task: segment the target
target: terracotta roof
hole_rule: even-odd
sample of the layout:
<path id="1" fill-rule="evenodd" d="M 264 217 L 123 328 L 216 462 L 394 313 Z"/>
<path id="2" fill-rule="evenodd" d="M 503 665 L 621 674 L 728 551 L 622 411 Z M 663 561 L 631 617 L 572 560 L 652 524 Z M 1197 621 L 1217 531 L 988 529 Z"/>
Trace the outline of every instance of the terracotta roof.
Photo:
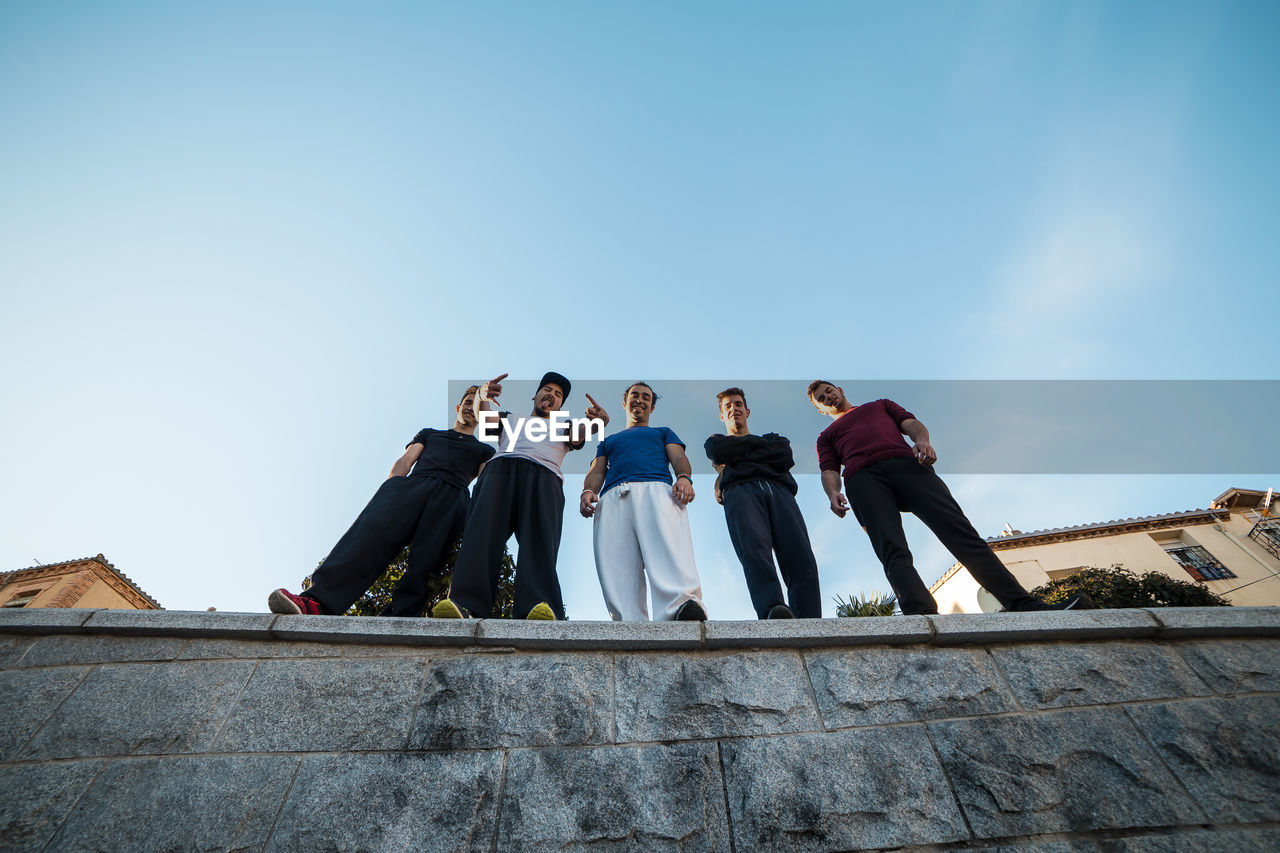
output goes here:
<path id="1" fill-rule="evenodd" d="M 1230 510 L 1223 508 L 1190 510 L 1132 518 L 1128 518 L 1026 532 L 1015 531 L 1012 535 L 987 537 L 985 541 L 996 551 L 1006 550 L 1033 545 L 1100 537 L 1140 531 L 1164 529 L 1190 523 L 1207 523 L 1229 520 Z M 930 586 L 931 593 L 963 567 L 957 562 Z"/>
<path id="2" fill-rule="evenodd" d="M 103 554 L 99 553 L 95 556 L 81 558 L 49 564 L 42 564 L 0 574 L 0 586 L 9 582 L 10 577 L 24 571 L 35 569 L 47 569 L 87 562 L 96 562 L 105 567 L 147 601 L 157 609 L 164 609 L 159 603 L 142 589 L 126 575 L 115 567 Z"/>
<path id="3" fill-rule="evenodd" d="M 1061 541 L 1084 538 L 1099 534 L 1111 534 L 1139 529 L 1157 529 L 1199 519 L 1204 523 L 1228 519 L 1231 512 L 1225 509 L 1194 509 L 1170 513 L 1132 518 L 1121 519 L 1027 532 L 1019 532 L 1012 535 L 990 537 L 986 540 L 995 551 L 1029 544 L 1033 540 L 1044 540 Z"/>

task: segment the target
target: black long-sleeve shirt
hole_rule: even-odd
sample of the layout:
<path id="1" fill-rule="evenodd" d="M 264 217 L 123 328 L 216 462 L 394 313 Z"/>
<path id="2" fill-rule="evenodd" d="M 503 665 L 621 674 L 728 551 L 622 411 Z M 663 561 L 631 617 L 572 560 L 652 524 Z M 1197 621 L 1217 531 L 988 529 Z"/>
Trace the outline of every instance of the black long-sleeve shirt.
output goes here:
<path id="1" fill-rule="evenodd" d="M 799 490 L 790 470 L 795 464 L 789 440 L 775 433 L 768 433 L 763 435 L 732 436 L 728 435 L 713 435 L 706 440 L 703 447 L 714 466 L 724 466 L 720 479 L 720 487 L 722 492 L 734 485 L 757 481 L 771 481 L 787 489 L 794 497 Z"/>

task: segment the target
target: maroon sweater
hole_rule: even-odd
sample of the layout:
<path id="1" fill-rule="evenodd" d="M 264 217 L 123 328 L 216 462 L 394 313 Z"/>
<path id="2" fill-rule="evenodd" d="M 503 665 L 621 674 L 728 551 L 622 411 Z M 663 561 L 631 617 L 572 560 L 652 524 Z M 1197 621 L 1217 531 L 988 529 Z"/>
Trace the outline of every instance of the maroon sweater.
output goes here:
<path id="1" fill-rule="evenodd" d="M 839 417 L 818 436 L 817 443 L 820 470 L 840 472 L 843 464 L 845 477 L 885 458 L 914 456 L 914 451 L 905 440 L 900 428 L 904 421 L 916 417 L 891 400 L 881 399 L 854 407 Z"/>

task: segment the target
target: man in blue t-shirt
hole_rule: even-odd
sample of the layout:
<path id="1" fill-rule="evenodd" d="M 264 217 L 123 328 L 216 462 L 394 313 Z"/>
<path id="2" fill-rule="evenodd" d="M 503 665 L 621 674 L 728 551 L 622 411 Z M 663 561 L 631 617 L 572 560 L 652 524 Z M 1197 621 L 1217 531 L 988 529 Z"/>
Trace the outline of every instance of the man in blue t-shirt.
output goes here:
<path id="1" fill-rule="evenodd" d="M 659 397 L 647 383 L 636 382 L 623 393 L 628 428 L 601 441 L 585 482 L 579 505 L 582 516 L 594 519 L 593 543 L 597 570 L 608 611 L 613 620 L 647 621 L 646 576 L 655 620 L 706 620 L 685 507 L 695 498 L 690 467 L 683 443 L 670 428 L 649 426 L 649 419 Z"/>

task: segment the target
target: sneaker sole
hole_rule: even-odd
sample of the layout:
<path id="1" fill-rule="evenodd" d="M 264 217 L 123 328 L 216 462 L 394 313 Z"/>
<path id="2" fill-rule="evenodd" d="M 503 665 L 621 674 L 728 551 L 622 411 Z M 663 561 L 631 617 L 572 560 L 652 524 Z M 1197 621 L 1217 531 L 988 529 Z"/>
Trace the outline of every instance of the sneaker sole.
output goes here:
<path id="1" fill-rule="evenodd" d="M 302 610 L 280 590 L 276 590 L 269 595 L 268 602 L 270 612 L 285 615 L 302 615 Z"/>

